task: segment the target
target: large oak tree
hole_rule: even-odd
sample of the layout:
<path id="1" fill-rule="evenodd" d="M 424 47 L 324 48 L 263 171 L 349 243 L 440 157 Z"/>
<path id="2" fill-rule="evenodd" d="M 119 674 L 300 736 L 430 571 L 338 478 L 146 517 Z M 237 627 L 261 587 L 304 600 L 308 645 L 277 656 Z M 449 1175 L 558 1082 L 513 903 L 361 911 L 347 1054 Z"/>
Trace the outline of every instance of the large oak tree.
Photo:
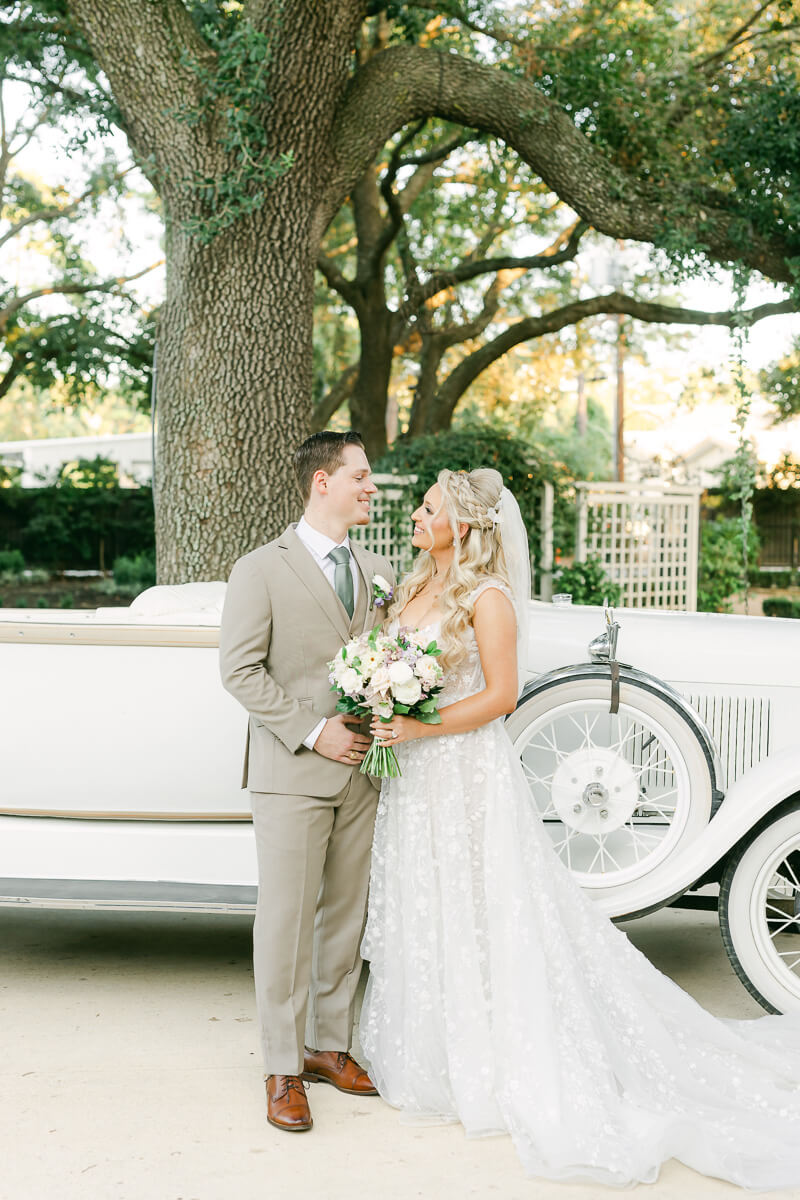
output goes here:
<path id="1" fill-rule="evenodd" d="M 742 262 L 779 282 L 793 283 L 800 242 L 785 181 L 796 174 L 796 151 L 780 131 L 795 102 L 791 78 L 779 94 L 761 67 L 733 94 L 718 99 L 708 80 L 774 18 L 779 38 L 792 40 L 793 24 L 785 3 L 717 3 L 732 22 L 713 46 L 694 39 L 684 63 L 636 62 L 636 42 L 615 27 L 611 67 L 622 57 L 627 73 L 612 81 L 624 111 L 614 119 L 615 97 L 604 97 L 599 73 L 587 94 L 584 75 L 577 74 L 568 100 L 561 84 L 590 47 L 594 8 L 604 20 L 616 5 L 585 5 L 590 18 L 570 48 L 570 25 L 556 31 L 555 48 L 539 35 L 536 6 L 444 5 L 373 5 L 403 19 L 447 14 L 495 40 L 499 52 L 472 56 L 437 45 L 397 41 L 363 62 L 357 53 L 368 8 L 366 0 L 249 0 L 221 3 L 174 0 L 68 0 L 68 7 L 107 78 L 132 148 L 162 196 L 167 224 L 167 290 L 159 338 L 159 459 L 157 477 L 159 575 L 163 582 L 224 575 L 235 557 L 281 528 L 297 511 L 289 454 L 310 427 L 314 270 L 325 229 L 393 134 L 410 124 L 435 117 L 501 138 L 585 222 L 609 236 L 665 245 L 677 253 L 700 251 L 711 260 Z M 753 149 L 745 163 L 724 160 L 729 138 L 708 133 L 741 120 Z M 660 11 L 662 24 L 681 24 L 681 6 L 642 5 Z"/>

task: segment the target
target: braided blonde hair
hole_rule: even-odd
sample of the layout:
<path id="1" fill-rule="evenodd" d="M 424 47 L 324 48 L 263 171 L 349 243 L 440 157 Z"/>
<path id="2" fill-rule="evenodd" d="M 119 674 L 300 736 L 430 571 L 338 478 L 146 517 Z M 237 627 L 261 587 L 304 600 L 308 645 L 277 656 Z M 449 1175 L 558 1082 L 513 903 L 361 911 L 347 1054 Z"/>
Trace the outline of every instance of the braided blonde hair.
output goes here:
<path id="1" fill-rule="evenodd" d="M 472 620 L 474 607 L 470 597 L 478 585 L 489 577 L 510 588 L 500 532 L 489 512 L 497 505 L 503 486 L 502 474 L 491 468 L 480 468 L 469 472 L 444 470 L 436 477 L 443 496 L 442 507 L 449 519 L 454 539 L 454 555 L 438 602 L 443 617 L 437 642 L 442 652 L 439 661 L 446 671 L 455 666 L 466 656 L 465 632 Z M 410 602 L 436 573 L 436 561 L 426 549 L 417 555 L 413 569 L 399 586 L 387 615 L 387 621 L 400 614 Z M 468 528 L 462 540 L 458 529 L 464 523 Z"/>

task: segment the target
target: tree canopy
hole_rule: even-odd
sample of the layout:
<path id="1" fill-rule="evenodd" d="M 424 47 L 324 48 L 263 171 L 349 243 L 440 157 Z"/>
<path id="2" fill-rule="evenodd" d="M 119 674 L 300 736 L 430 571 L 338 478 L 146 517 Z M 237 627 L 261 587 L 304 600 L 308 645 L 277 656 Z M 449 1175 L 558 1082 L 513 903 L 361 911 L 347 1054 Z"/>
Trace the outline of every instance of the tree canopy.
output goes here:
<path id="1" fill-rule="evenodd" d="M 151 269 L 149 265 L 127 277 L 104 277 L 86 255 L 84 226 L 102 207 L 123 197 L 130 168 L 115 161 L 104 138 L 120 115 L 102 84 L 94 60 L 80 38 L 65 39 L 66 6 L 49 2 L 39 7 L 12 3 L 0 17 L 0 250 L 6 278 L 0 282 L 0 401 L 19 379 L 43 390 L 58 381 L 62 400 L 77 401 L 93 386 L 112 382 L 139 398 L 147 392 L 152 354 L 152 321 L 142 313 L 126 285 Z M 82 165 L 82 184 L 73 189 L 60 178 L 43 178 L 39 172 L 19 167 L 18 158 L 47 129 L 58 131 L 67 155 Z"/>
<path id="2" fill-rule="evenodd" d="M 98 120 L 118 121 L 163 202 L 167 229 L 167 296 L 159 324 L 159 460 L 156 489 L 160 576 L 166 580 L 224 574 L 235 556 L 275 532 L 297 512 L 288 452 L 312 425 L 314 273 L 326 232 L 371 180 L 388 218 L 400 268 L 391 320 L 402 310 L 425 322 L 424 305 L 442 293 L 442 276 L 469 260 L 410 263 L 413 236 L 396 217 L 407 182 L 393 167 L 427 128 L 475 147 L 492 145 L 518 174 L 571 210 L 570 226 L 658 247 L 687 270 L 715 261 L 757 271 L 791 290 L 770 312 L 794 308 L 799 261 L 797 7 L 788 0 L 685 0 L 669 7 L 640 0 L 564 0 L 543 4 L 448 0 L 442 4 L 291 0 L 39 0 L 13 6 L 21 29 L 39 34 L 54 60 L 86 58 L 87 86 L 98 88 Z M 639 299 L 619 294 L 575 299 L 570 321 L 599 311 L 643 315 Z M 519 318 L 479 348 L 536 333 L 549 313 L 519 311 Z M 433 336 L 473 301 L 460 293 L 447 314 L 430 318 Z M 765 314 L 718 313 L 717 321 L 735 325 Z M 656 298 L 644 319 L 671 320 Z M 679 318 L 707 322 L 707 313 Z"/>

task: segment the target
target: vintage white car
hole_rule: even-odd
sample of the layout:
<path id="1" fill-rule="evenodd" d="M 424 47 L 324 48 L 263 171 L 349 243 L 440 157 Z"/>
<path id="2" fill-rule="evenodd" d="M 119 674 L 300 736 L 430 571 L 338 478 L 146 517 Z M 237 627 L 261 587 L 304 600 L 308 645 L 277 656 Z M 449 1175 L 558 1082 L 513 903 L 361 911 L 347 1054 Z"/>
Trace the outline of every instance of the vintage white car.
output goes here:
<path id="1" fill-rule="evenodd" d="M 532 603 L 527 687 L 508 723 L 537 807 L 565 864 L 610 917 L 640 915 L 672 902 L 717 907 L 726 949 L 742 982 L 769 1011 L 800 1010 L 800 623 L 789 620 L 643 610 L 619 610 L 619 643 L 601 608 Z M 256 863 L 246 793 L 238 788 L 247 717 L 218 681 L 217 639 L 224 584 L 194 584 L 146 591 L 127 609 L 76 611 L 0 610 L 0 903 L 242 912 L 255 904 Z"/>

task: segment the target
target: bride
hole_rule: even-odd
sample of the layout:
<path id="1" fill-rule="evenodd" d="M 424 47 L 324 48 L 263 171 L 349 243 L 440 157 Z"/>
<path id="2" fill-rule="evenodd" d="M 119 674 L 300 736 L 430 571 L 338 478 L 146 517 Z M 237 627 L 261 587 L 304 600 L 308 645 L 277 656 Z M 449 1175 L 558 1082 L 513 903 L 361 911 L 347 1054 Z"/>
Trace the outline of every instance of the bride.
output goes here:
<path id="1" fill-rule="evenodd" d="M 527 783 L 502 723 L 518 696 L 517 650 L 524 642 L 530 579 L 524 526 L 515 500 L 495 470 L 443 471 L 414 515 L 413 543 L 421 552 L 386 616 L 392 627 L 413 626 L 437 638 L 445 673 L 440 725 L 425 725 L 402 715 L 373 725 L 373 734 L 396 746 L 403 776 L 384 781 L 375 829 L 368 920 L 361 954 L 370 961 L 370 979 L 361 1016 L 361 1041 L 379 1093 L 413 1121 L 461 1122 L 469 1136 L 510 1133 L 526 1171 L 535 1176 L 624 1184 L 655 1181 L 661 1163 L 673 1156 L 699 1172 L 753 1188 L 771 1189 L 800 1184 L 800 1021 L 786 1016 L 739 1022 L 714 1019 L 630 945 L 626 935 L 595 910 L 556 855 L 531 802 Z"/>

